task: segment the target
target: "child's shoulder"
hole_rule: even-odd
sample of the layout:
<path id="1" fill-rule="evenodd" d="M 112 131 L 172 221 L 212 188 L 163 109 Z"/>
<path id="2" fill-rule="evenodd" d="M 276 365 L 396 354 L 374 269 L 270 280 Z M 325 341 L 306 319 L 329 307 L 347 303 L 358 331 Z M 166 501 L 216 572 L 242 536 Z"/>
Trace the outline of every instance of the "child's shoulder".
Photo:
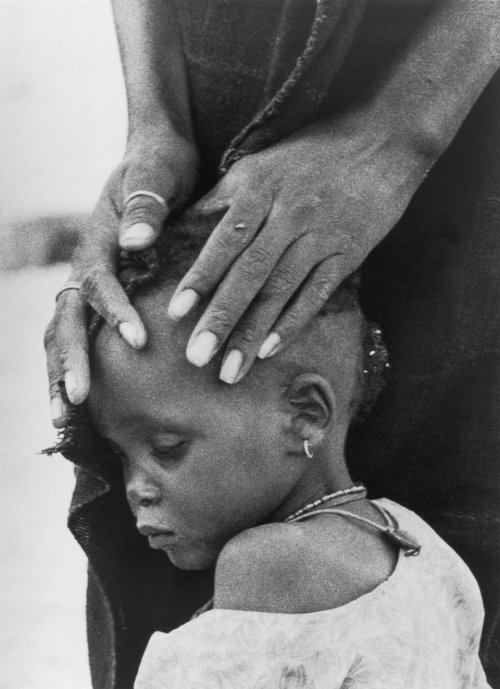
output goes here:
<path id="1" fill-rule="evenodd" d="M 294 524 L 273 523 L 252 528 L 237 535 L 226 544 L 218 558 L 215 580 L 215 607 L 233 609 L 292 614 L 307 613 L 337 608 L 369 592 L 390 576 L 395 566 L 396 556 L 393 551 L 370 534 L 364 534 L 353 544 L 351 530 L 353 526 L 335 519 L 326 519 L 323 527 L 312 521 Z"/>

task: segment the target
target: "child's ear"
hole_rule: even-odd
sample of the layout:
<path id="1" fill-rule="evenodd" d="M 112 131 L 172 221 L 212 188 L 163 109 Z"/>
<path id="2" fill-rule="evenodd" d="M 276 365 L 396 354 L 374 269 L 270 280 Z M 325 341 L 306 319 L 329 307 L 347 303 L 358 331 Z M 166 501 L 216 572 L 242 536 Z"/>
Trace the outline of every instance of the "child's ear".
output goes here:
<path id="1" fill-rule="evenodd" d="M 309 445 L 312 450 L 320 445 L 324 439 L 327 431 L 334 421 L 336 404 L 334 393 L 330 384 L 323 376 L 313 373 L 307 373 L 297 377 L 287 389 L 285 393 L 288 410 L 291 422 L 291 428 L 301 447 L 304 440 L 308 440 Z"/>

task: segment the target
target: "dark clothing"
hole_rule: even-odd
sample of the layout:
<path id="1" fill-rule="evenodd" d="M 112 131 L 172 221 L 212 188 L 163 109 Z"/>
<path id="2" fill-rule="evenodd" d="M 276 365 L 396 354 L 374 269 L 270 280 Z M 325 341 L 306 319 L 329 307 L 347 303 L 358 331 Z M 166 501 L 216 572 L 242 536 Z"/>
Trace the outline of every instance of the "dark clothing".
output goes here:
<path id="1" fill-rule="evenodd" d="M 348 457 L 353 477 L 369 485 L 372 497 L 385 496 L 417 511 L 469 564 L 481 587 L 487 612 L 482 659 L 492 687 L 500 687 L 498 662 L 499 568 L 498 452 L 499 366 L 499 320 L 498 277 L 499 253 L 500 78 L 494 78 L 454 140 L 418 192 L 401 221 L 363 265 L 362 300 L 367 315 L 382 327 L 393 368 L 388 383 L 369 418 L 350 431 Z M 428 1 L 359 3 L 351 0 L 176 0 L 182 29 L 196 134 L 204 165 L 200 193 L 215 183 L 219 165 L 223 170 L 241 155 L 261 148 L 315 119 L 341 110 L 367 97 L 390 64 L 405 50 L 434 3 Z M 94 686 L 100 689 L 131 687 L 144 648 L 153 630 L 170 630 L 188 619 L 211 594 L 211 573 L 188 573 L 175 569 L 161 552 L 153 551 L 136 531 L 125 500 L 120 477 L 108 474 L 109 489 L 90 474 L 91 466 L 106 466 L 99 441 L 87 434 L 87 445 L 65 455 L 88 468 L 79 470 L 69 524 L 89 556 L 89 642 Z"/>

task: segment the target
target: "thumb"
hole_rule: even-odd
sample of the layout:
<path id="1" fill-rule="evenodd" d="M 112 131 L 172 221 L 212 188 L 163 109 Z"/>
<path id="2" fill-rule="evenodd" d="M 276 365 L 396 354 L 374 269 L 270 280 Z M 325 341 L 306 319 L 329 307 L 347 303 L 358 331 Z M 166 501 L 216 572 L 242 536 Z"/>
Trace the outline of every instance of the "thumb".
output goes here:
<path id="1" fill-rule="evenodd" d="M 124 199 L 125 205 L 119 228 L 119 244 L 122 249 L 134 251 L 143 249 L 153 244 L 158 238 L 169 211 L 167 203 L 162 196 L 150 190 L 149 188 L 137 190 Z"/>
<path id="2" fill-rule="evenodd" d="M 174 181 L 169 173 L 168 166 L 162 156 L 151 156 L 145 159 L 136 155 L 129 160 L 124 173 L 122 185 L 123 201 L 124 206 L 119 229 L 119 246 L 125 250 L 140 250 L 150 246 L 157 240 L 162 230 L 163 225 L 170 211 L 169 204 L 172 194 Z"/>

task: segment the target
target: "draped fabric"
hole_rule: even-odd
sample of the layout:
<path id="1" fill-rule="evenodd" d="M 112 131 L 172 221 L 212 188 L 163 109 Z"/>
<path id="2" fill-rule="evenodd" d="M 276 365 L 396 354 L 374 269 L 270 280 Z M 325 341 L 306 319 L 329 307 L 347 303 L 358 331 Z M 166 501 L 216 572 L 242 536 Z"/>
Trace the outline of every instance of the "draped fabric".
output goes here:
<path id="1" fill-rule="evenodd" d="M 393 368 L 389 380 L 370 417 L 351 430 L 347 450 L 353 477 L 369 485 L 372 497 L 387 496 L 419 512 L 464 559 L 479 581 L 487 612 L 481 655 L 491 686 L 500 687 L 498 635 L 500 605 L 498 584 L 500 531 L 498 503 L 499 469 L 499 296 L 498 292 L 500 189 L 500 79 L 497 75 L 485 91 L 452 144 L 428 176 L 399 224 L 369 257 L 363 268 L 362 302 L 368 316 L 382 326 Z M 196 136 L 203 162 L 199 193 L 212 186 L 219 174 L 242 155 L 258 150 L 310 121 L 352 106 L 367 96 L 389 67 L 411 43 L 411 38 L 432 7 L 431 0 L 372 1 L 363 12 L 364 2 L 339 0 L 176 0 L 182 31 Z M 182 572 L 172 567 L 163 553 L 151 550 L 136 532 L 126 503 L 120 477 L 108 471 L 103 447 L 85 423 L 75 435 L 77 445 L 66 446 L 65 455 L 80 467 L 68 524 L 88 555 L 90 568 L 88 602 L 90 660 L 94 687 L 130 689 L 149 636 L 156 630 L 168 631 L 183 623 L 211 594 L 211 573 Z"/>
<path id="2" fill-rule="evenodd" d="M 313 121 L 339 73 L 368 0 L 244 0 L 176 0 L 188 71 L 195 129 L 205 171 L 205 183 L 214 181 L 212 175 L 217 168 L 224 173 L 238 158 L 268 146 L 300 127 Z"/>

